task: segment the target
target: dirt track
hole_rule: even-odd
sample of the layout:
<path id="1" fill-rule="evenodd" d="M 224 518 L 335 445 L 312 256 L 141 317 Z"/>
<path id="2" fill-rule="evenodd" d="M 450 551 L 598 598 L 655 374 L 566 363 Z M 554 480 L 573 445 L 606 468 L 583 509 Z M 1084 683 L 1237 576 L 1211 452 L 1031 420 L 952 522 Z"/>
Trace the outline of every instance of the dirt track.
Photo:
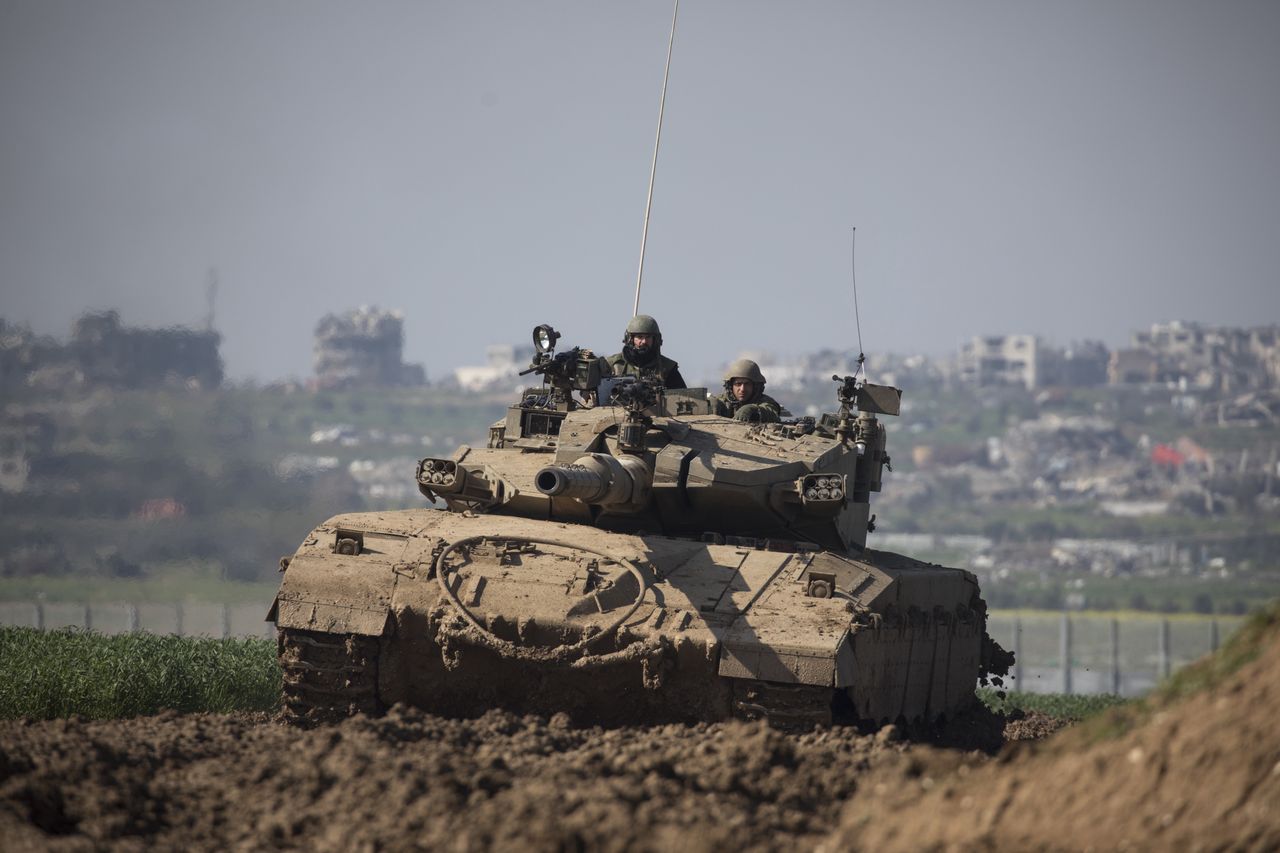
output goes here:
<path id="1" fill-rule="evenodd" d="M 890 730 L 866 737 L 848 728 L 790 735 L 747 723 L 603 730 L 572 728 L 566 720 L 491 713 L 477 720 L 445 720 L 404 709 L 306 732 L 258 716 L 166 716 L 111 722 L 0 723 L 0 834 L 5 850 L 259 849 L 277 847 L 326 850 L 526 848 L 531 849 L 1064 849 L 1275 849 L 1280 846 L 1280 727 L 1274 723 L 1280 684 L 1280 645 L 1213 694 L 1195 697 L 1123 736 L 1090 744 L 1072 730 L 992 757 L 974 747 L 993 745 L 990 718 L 951 727 L 945 748 L 897 741 Z M 1012 737 L 1037 737 L 1053 728 L 1052 721 L 1029 718 L 1004 727 Z"/>

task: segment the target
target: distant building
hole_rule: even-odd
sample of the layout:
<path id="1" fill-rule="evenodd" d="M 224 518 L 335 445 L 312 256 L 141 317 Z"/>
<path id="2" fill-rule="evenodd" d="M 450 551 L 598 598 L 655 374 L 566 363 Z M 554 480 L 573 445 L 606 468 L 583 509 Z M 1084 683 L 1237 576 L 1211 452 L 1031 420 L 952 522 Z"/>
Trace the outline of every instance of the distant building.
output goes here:
<path id="1" fill-rule="evenodd" d="M 1267 327 L 1261 327 L 1248 330 L 1248 348 L 1255 361 L 1267 378 L 1269 387 L 1280 387 L 1280 324 Z"/>
<path id="2" fill-rule="evenodd" d="M 63 347 L 51 338 L 37 336 L 25 325 L 11 323 L 0 317 L 0 387 L 13 387 L 27 384 L 29 375 L 43 364 L 53 360 L 66 360 L 68 355 Z"/>
<path id="3" fill-rule="evenodd" d="M 1280 326 L 1276 325 L 1248 329 L 1216 326 L 1182 321 L 1153 324 L 1149 330 L 1135 333 L 1132 339 L 1132 349 L 1109 370 L 1109 380 L 1114 384 L 1126 384 L 1134 381 L 1159 382 L 1182 387 L 1230 393 L 1274 387 L 1280 383 Z"/>
<path id="4" fill-rule="evenodd" d="M 423 366 L 403 363 L 403 314 L 398 311 L 383 311 L 365 306 L 344 313 L 327 315 L 320 320 L 315 331 L 314 358 L 315 380 L 317 387 L 328 389 L 353 387 L 359 385 L 382 387 L 423 385 L 426 379 Z"/>
<path id="5" fill-rule="evenodd" d="M 1102 342 L 1085 340 L 1071 345 L 1062 351 L 1054 384 L 1073 387 L 1091 387 L 1107 384 L 1110 352 Z"/>
<path id="6" fill-rule="evenodd" d="M 1221 336 L 1199 324 L 1174 321 L 1170 323 L 1153 324 L 1149 331 L 1134 333 L 1133 345 L 1152 353 L 1156 359 L 1156 381 L 1202 388 L 1213 388 L 1219 385 L 1218 368 L 1224 364 Z"/>
<path id="7" fill-rule="evenodd" d="M 1005 385 L 1021 385 L 1028 389 L 1039 388 L 1047 356 L 1044 345 L 1037 336 L 1026 334 L 975 337 L 962 346 L 957 362 L 957 375 L 961 382 L 982 387 Z"/>
<path id="8" fill-rule="evenodd" d="M 52 453 L 57 428 L 52 417 L 46 413 L 37 411 L 7 412 L 0 424 L 0 492 L 19 493 L 26 489 L 33 459 L 39 461 Z"/>
<path id="9" fill-rule="evenodd" d="M 1158 362 L 1154 353 L 1144 349 L 1124 349 L 1113 351 L 1108 362 L 1107 375 L 1109 385 L 1145 384 L 1155 382 L 1158 371 Z"/>
<path id="10" fill-rule="evenodd" d="M 219 387 L 223 377 L 223 367 L 219 354 L 220 335 L 216 331 L 176 327 L 157 329 L 123 327 L 115 310 L 101 313 L 83 315 L 73 326 L 71 344 L 86 382 L 121 387 L 152 387 L 163 384 L 195 385 L 202 388 Z"/>
<path id="11" fill-rule="evenodd" d="M 1037 336 L 1028 334 L 977 336 L 963 345 L 955 363 L 955 376 L 960 382 L 980 387 L 1001 386 L 1021 386 L 1030 390 L 1056 386 L 1087 387 L 1106 384 L 1109 353 L 1105 345 L 1094 340 L 1075 343 L 1065 349 L 1050 346 Z"/>
<path id="12" fill-rule="evenodd" d="M 48 337 L 35 336 L 28 328 L 0 321 L 0 385 L 30 385 L 57 388 L 81 384 L 122 388 L 145 388 L 165 385 L 186 387 L 215 388 L 223 381 L 223 367 L 219 352 L 220 337 L 216 331 L 177 327 L 154 329 L 123 326 L 116 310 L 84 315 L 75 322 L 69 343 L 63 345 Z"/>
<path id="13" fill-rule="evenodd" d="M 458 386 L 466 391 L 477 392 L 496 390 L 508 390 L 518 383 L 518 373 L 530 366 L 533 356 L 533 347 L 528 345 L 518 346 L 507 344 L 493 344 L 486 348 L 486 365 L 458 367 L 453 374 Z"/>

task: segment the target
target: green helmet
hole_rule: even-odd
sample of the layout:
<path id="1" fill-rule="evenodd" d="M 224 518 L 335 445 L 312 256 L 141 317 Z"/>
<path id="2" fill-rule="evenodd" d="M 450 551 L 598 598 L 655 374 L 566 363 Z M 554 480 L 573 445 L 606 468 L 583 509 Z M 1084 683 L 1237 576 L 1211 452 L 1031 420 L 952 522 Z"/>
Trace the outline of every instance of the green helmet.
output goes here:
<path id="1" fill-rule="evenodd" d="M 723 377 L 726 387 L 736 378 L 751 380 L 759 389 L 765 385 L 766 381 L 756 362 L 749 359 L 738 359 L 730 364 Z"/>
<path id="2" fill-rule="evenodd" d="M 659 325 L 651 315 L 636 315 L 630 321 L 625 330 L 623 342 L 629 343 L 633 334 L 641 334 L 653 336 L 656 345 L 660 346 L 662 342 L 662 337 Z"/>

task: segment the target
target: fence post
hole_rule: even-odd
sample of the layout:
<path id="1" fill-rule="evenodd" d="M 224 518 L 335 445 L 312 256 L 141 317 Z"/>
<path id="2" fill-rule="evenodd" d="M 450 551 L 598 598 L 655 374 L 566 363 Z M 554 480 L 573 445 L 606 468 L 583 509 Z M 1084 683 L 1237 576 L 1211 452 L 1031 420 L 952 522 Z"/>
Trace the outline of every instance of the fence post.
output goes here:
<path id="1" fill-rule="evenodd" d="M 93 625 L 91 605 L 86 602 L 83 607 L 83 624 L 86 631 L 92 630 Z"/>
<path id="2" fill-rule="evenodd" d="M 33 615 L 34 627 L 39 630 L 45 629 L 45 614 L 43 601 L 37 600 L 34 605 L 34 611 Z"/>
<path id="3" fill-rule="evenodd" d="M 1168 618 L 1162 618 L 1160 624 L 1158 649 L 1159 675 L 1161 680 L 1169 678 L 1171 670 L 1170 627 Z"/>
<path id="4" fill-rule="evenodd" d="M 175 635 L 179 637 L 183 636 L 184 632 L 184 608 L 182 602 L 179 601 L 174 604 L 175 610 Z"/>
<path id="5" fill-rule="evenodd" d="M 230 635 L 230 619 L 229 608 L 227 604 L 223 603 L 220 610 L 221 624 L 221 639 L 227 639 Z"/>
<path id="6" fill-rule="evenodd" d="M 128 631 L 135 634 L 139 629 L 139 617 L 137 607 L 133 602 L 128 605 Z"/>
<path id="7" fill-rule="evenodd" d="M 1022 626 L 1020 616 L 1015 616 L 1013 623 L 1013 634 L 1012 641 L 1014 660 L 1013 680 L 1015 689 L 1021 690 L 1022 666 Z"/>
<path id="8" fill-rule="evenodd" d="M 1216 653 L 1219 648 L 1219 626 L 1216 618 L 1210 620 L 1210 653 Z"/>
<path id="9" fill-rule="evenodd" d="M 1111 667 L 1111 694 L 1119 696 L 1121 693 L 1121 680 L 1119 642 L 1119 620 L 1114 617 L 1110 621 L 1110 645 Z"/>
<path id="10" fill-rule="evenodd" d="M 1061 617 L 1060 642 L 1061 673 L 1062 693 L 1072 695 L 1072 674 L 1071 670 L 1072 642 L 1072 627 L 1069 613 L 1064 610 Z"/>

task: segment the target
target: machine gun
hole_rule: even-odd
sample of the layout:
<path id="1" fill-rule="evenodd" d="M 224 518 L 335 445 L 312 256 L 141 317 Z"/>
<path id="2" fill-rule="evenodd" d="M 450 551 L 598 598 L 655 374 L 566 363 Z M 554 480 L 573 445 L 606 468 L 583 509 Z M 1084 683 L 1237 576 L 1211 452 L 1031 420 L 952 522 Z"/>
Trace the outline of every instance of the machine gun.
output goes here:
<path id="1" fill-rule="evenodd" d="M 618 440 L 620 449 L 628 453 L 643 453 L 645 449 L 645 435 L 652 425 L 652 417 L 645 412 L 658 402 L 664 391 L 664 385 L 657 380 L 646 378 L 623 377 L 614 384 L 611 390 L 609 403 L 624 407 L 627 413 L 625 420 L 618 427 Z"/>
<path id="2" fill-rule="evenodd" d="M 845 376 L 833 375 L 832 380 L 839 383 L 836 394 L 840 405 L 833 432 L 842 442 L 854 438 L 860 456 L 865 451 L 865 437 L 859 434 L 867 432 L 867 428 L 856 423 L 869 420 L 874 424 L 874 414 L 899 415 L 902 390 L 891 386 L 873 384 L 858 380 L 856 376 Z"/>
<path id="3" fill-rule="evenodd" d="M 892 470 L 890 457 L 886 450 L 886 438 L 884 428 L 876 418 L 876 414 L 898 415 L 900 411 L 901 388 L 859 381 L 856 376 L 833 375 L 832 380 L 838 383 L 837 396 L 840 407 L 837 416 L 823 415 L 824 420 L 841 443 L 852 442 L 858 459 L 851 495 L 854 501 L 867 502 L 870 492 L 881 490 L 881 468 Z M 868 523 L 868 529 L 873 531 L 875 519 L 873 515 Z"/>
<path id="4" fill-rule="evenodd" d="M 529 395 L 525 401 L 526 407 L 570 411 L 575 407 L 572 396 L 574 391 L 583 392 L 592 391 L 601 383 L 601 361 L 589 350 L 578 347 L 558 354 L 554 352 L 555 345 L 561 335 L 549 325 L 543 324 L 534 328 L 533 337 L 535 353 L 531 366 L 517 375 L 538 374 L 542 376 L 547 393 Z"/>

